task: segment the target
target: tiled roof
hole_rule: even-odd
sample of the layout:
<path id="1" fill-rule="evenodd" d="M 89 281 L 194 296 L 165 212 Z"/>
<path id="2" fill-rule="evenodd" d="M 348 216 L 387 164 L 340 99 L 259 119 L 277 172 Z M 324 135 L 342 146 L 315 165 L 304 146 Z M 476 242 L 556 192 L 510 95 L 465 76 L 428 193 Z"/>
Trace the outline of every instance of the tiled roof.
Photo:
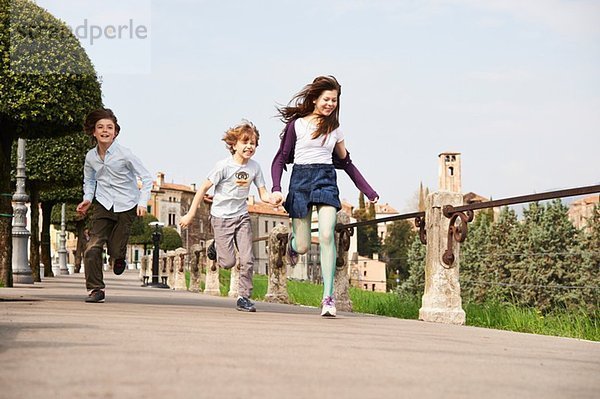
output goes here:
<path id="1" fill-rule="evenodd" d="M 394 208 L 387 203 L 383 204 L 375 204 L 375 210 L 376 214 L 399 214 L 399 212 Z"/>
<path id="2" fill-rule="evenodd" d="M 161 190 L 169 190 L 186 192 L 191 193 L 195 193 L 195 190 L 194 190 L 189 186 L 181 184 L 171 183 L 162 183 L 162 185 L 158 186 L 156 182 L 153 182 L 153 187 L 152 189 L 156 191 Z"/>
<path id="3" fill-rule="evenodd" d="M 285 216 L 289 216 L 282 206 L 275 207 L 273 205 L 261 202 L 254 202 L 254 204 L 249 204 L 248 209 L 249 213 L 274 215 Z"/>
<path id="4" fill-rule="evenodd" d="M 579 199 L 575 201 L 573 201 L 571 205 L 589 205 L 596 204 L 600 203 L 600 195 L 596 194 L 590 196 Z"/>

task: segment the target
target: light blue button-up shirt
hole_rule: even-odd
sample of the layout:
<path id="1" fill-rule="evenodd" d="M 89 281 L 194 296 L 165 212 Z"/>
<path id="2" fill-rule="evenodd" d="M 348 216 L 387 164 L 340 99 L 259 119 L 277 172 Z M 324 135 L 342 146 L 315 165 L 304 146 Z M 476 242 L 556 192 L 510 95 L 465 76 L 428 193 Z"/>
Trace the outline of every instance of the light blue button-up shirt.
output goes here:
<path id="1" fill-rule="evenodd" d="M 84 183 L 83 187 L 84 195 L 83 199 L 91 202 L 94 198 L 108 210 L 114 207 L 114 212 L 121 212 L 129 210 L 137 206 L 146 207 L 148 203 L 152 186 L 152 176 L 137 157 L 127 148 L 113 142 L 107 150 L 103 161 L 99 155 L 96 147 L 87 152 L 84 167 Z M 141 181 L 141 188 L 138 187 L 138 177 Z"/>

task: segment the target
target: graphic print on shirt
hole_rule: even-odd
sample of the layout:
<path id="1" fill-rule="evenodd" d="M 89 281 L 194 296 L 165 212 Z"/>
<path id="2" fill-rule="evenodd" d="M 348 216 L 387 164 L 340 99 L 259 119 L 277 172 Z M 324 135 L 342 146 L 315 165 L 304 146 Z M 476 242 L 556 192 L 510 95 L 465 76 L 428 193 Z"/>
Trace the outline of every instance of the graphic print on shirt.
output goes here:
<path id="1" fill-rule="evenodd" d="M 236 183 L 238 187 L 249 187 L 250 185 L 250 174 L 245 171 L 239 171 L 235 173 L 236 181 Z"/>

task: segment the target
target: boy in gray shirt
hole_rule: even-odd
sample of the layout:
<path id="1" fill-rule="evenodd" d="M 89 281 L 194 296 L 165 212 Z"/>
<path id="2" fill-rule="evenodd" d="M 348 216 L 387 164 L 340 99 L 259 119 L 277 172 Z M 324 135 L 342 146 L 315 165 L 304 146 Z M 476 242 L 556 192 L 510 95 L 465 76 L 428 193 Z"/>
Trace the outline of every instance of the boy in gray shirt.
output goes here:
<path id="1" fill-rule="evenodd" d="M 265 186 L 264 178 L 259 164 L 250 158 L 255 154 L 259 139 L 259 132 L 251 122 L 244 121 L 240 124 L 227 130 L 223 138 L 232 156 L 218 162 L 208 175 L 196 193 L 189 211 L 180 221 L 180 226 L 186 227 L 190 224 L 201 201 L 211 187 L 215 185 L 213 201 L 211 209 L 211 223 L 213 228 L 218 262 L 225 269 L 232 268 L 236 262 L 234 243 L 237 247 L 240 259 L 239 295 L 236 306 L 237 310 L 252 312 L 256 311 L 254 304 L 249 300 L 252 292 L 253 259 L 252 248 L 252 231 L 247 206 L 247 200 L 252 182 L 258 189 L 259 195 L 262 201 L 274 204 L 274 201 Z"/>

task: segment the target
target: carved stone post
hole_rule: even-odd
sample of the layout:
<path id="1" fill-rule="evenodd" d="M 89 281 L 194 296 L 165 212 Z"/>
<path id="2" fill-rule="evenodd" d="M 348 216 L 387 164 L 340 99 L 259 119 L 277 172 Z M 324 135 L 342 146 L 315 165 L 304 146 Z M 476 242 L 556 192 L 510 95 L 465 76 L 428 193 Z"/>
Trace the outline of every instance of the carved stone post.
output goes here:
<path id="1" fill-rule="evenodd" d="M 188 290 L 194 292 L 201 292 L 201 283 L 202 277 L 201 268 L 201 264 L 205 264 L 205 260 L 201 259 L 205 256 L 205 249 L 198 244 L 194 244 L 191 248 L 190 261 L 191 268 L 190 273 L 190 284 Z"/>
<path id="2" fill-rule="evenodd" d="M 239 290 L 240 268 L 240 259 L 238 255 L 236 250 L 236 265 L 230 269 L 231 273 L 230 274 L 230 288 L 228 293 L 228 297 L 232 297 L 237 298 Z"/>
<path id="3" fill-rule="evenodd" d="M 180 290 L 184 291 L 187 290 L 187 286 L 185 276 L 185 259 L 187 255 L 187 250 L 184 248 L 179 248 L 175 250 L 174 263 L 174 290 Z"/>
<path id="4" fill-rule="evenodd" d="M 335 240 L 337 252 L 336 267 L 334 283 L 334 295 L 336 302 L 336 308 L 341 311 L 352 311 L 352 302 L 349 295 L 349 277 L 348 253 L 350 242 L 350 237 L 354 231 L 343 230 L 345 231 L 335 233 Z M 337 224 L 346 224 L 350 223 L 350 217 L 344 211 L 339 211 L 337 214 Z"/>
<path id="5" fill-rule="evenodd" d="M 426 200 L 426 213 L 427 249 L 425 269 L 425 288 L 422 300 L 422 306 L 419 312 L 419 320 L 430 321 L 451 324 L 464 324 L 466 319 L 460 294 L 459 273 L 459 244 L 454 240 L 450 243 L 455 259 L 451 266 L 443 262 L 443 256 L 448 244 L 448 232 L 450 225 L 450 219 L 443 214 L 443 207 L 447 205 L 460 206 L 463 202 L 460 181 L 460 153 L 442 153 L 440 157 L 440 191 L 430 194 Z"/>
<path id="6" fill-rule="evenodd" d="M 159 274 L 161 279 L 161 283 L 166 285 L 168 287 L 167 283 L 169 275 L 168 269 L 167 262 L 168 261 L 166 253 L 162 252 L 161 252 L 159 256 L 160 268 Z"/>
<path id="7" fill-rule="evenodd" d="M 64 202 L 61 207 L 61 230 L 59 234 L 59 247 L 58 251 L 59 257 L 59 273 L 62 275 L 68 275 L 69 273 L 67 262 L 66 236 L 66 205 Z"/>
<path id="8" fill-rule="evenodd" d="M 207 258 L 204 259 L 207 259 L 205 288 L 204 293 L 210 295 L 217 296 L 221 296 L 220 289 L 219 272 L 219 268 L 216 262 Z M 208 248 L 213 240 L 209 240 L 206 244 Z"/>
<path id="9" fill-rule="evenodd" d="M 167 284 L 171 289 L 175 289 L 174 285 L 175 281 L 175 269 L 174 265 L 175 257 L 175 251 L 171 250 L 167 251 L 166 255 L 167 261 Z"/>
<path id="10" fill-rule="evenodd" d="M 139 277 L 140 281 L 142 281 L 144 286 L 147 285 L 152 275 L 150 256 L 144 254 L 141 258 L 141 265 L 139 273 Z"/>
<path id="11" fill-rule="evenodd" d="M 265 302 L 285 303 L 289 303 L 289 298 L 287 290 L 287 270 L 285 257 L 287 245 L 287 237 L 289 233 L 287 225 L 279 224 L 270 232 L 268 241 L 269 251 L 269 269 L 268 288 L 265 297 Z"/>
<path id="12" fill-rule="evenodd" d="M 27 206 L 24 204 L 30 200 L 25 191 L 25 181 L 26 177 L 25 168 L 26 158 L 25 143 L 25 139 L 18 138 L 17 157 L 16 182 L 16 190 L 12 198 L 14 215 L 12 223 L 12 243 L 13 247 L 12 254 L 12 270 L 14 283 L 30 284 L 34 283 L 32 272 L 28 260 L 28 250 L 30 233 L 26 227 L 26 222 Z"/>

